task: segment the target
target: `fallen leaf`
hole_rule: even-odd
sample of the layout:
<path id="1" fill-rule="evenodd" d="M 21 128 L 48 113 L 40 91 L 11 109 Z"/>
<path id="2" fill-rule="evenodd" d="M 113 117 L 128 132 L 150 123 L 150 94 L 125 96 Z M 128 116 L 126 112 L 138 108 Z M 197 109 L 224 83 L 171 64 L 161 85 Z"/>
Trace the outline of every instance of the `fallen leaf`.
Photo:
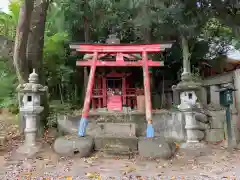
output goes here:
<path id="1" fill-rule="evenodd" d="M 181 146 L 177 143 L 175 143 L 177 149 L 181 148 L 179 147 Z"/>
<path id="2" fill-rule="evenodd" d="M 144 178 L 140 176 L 136 176 L 137 179 L 140 180 L 146 180 Z"/>
<path id="3" fill-rule="evenodd" d="M 127 171 L 125 172 L 130 173 L 136 171 L 136 168 L 130 167 L 132 168 L 127 169 Z"/>
<path id="4" fill-rule="evenodd" d="M 97 180 L 101 180 L 100 174 L 95 172 L 91 173 L 87 173 L 86 176 L 91 179 Z"/>

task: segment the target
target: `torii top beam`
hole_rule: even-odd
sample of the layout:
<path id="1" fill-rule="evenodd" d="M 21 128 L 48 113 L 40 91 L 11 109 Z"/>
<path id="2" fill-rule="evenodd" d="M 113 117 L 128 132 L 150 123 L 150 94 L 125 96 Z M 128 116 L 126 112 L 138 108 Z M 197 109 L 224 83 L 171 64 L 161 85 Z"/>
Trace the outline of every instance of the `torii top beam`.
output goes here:
<path id="1" fill-rule="evenodd" d="M 167 49 L 172 47 L 172 43 L 153 44 L 120 44 L 81 44 L 75 43 L 77 44 L 70 44 L 70 49 L 74 49 L 79 52 L 88 53 L 96 52 L 101 53 L 141 53 L 144 51 L 148 53 L 155 53 L 164 51 Z"/>

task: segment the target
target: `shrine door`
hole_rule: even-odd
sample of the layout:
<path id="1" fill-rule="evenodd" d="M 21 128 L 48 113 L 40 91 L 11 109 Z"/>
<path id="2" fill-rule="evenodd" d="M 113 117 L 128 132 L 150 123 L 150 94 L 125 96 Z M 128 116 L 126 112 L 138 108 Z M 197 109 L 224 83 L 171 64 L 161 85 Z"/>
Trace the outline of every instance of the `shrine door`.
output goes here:
<path id="1" fill-rule="evenodd" d="M 107 78 L 107 106 L 108 110 L 113 111 L 122 111 L 122 79 L 120 78 Z"/>

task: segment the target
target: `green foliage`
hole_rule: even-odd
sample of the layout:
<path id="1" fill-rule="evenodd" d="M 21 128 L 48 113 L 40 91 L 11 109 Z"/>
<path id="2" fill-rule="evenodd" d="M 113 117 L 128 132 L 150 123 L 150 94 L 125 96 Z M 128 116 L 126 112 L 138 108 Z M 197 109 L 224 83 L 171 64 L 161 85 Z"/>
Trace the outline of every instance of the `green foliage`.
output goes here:
<path id="1" fill-rule="evenodd" d="M 183 36 L 187 39 L 189 48 L 190 59 L 193 66 L 193 74 L 197 77 L 201 76 L 196 68 L 201 60 L 209 53 L 210 45 L 214 43 L 221 46 L 222 50 L 233 38 L 233 28 L 228 25 L 225 18 L 216 15 L 214 11 L 209 7 L 209 3 L 205 1 L 191 0 L 187 1 L 171 0 L 160 1 L 154 0 L 149 1 L 145 0 L 57 0 L 53 0 L 49 7 L 45 29 L 45 34 L 43 54 L 43 66 L 46 79 L 49 89 L 51 104 L 49 121 L 54 122 L 50 126 L 56 121 L 56 113 L 68 111 L 77 103 L 79 105 L 79 93 L 82 89 L 83 79 L 78 78 L 77 74 L 82 73 L 82 70 L 77 71 L 75 66 L 76 56 L 71 56 L 67 44 L 69 41 L 92 42 L 102 42 L 106 39 L 108 34 L 113 31 L 117 32 L 123 43 L 143 43 L 150 42 L 157 43 L 163 40 L 177 40 L 170 52 L 164 57 L 153 57 L 153 60 L 165 60 L 165 71 L 161 69 L 161 73 L 168 79 L 176 79 L 177 75 L 171 72 L 178 72 L 182 64 L 183 55 L 180 40 Z M 16 78 L 13 72 L 8 71 L 9 67 L 1 61 L 0 66 L 1 77 L 0 82 L 0 87 L 4 89 L 0 93 L 0 102 L 1 106 L 8 106 L 14 103 L 13 101 L 15 93 L 15 82 Z M 12 0 L 9 6 L 9 14 L 0 12 L 0 34 L 12 38 L 14 38 L 22 0 Z M 213 6 L 217 5 L 216 1 L 213 1 Z M 217 54 L 220 50 L 213 51 Z M 57 103 L 53 100 L 58 100 Z M 225 10 L 227 8 L 221 7 Z"/>
<path id="2" fill-rule="evenodd" d="M 21 5 L 22 5 L 23 0 L 11 0 L 9 4 L 9 11 L 8 13 L 0 12 L 0 35 L 2 35 L 11 39 L 14 39 L 16 33 L 16 29 L 18 22 L 19 14 Z"/>
<path id="3" fill-rule="evenodd" d="M 50 114 L 47 119 L 47 126 L 50 127 L 55 127 L 57 124 L 57 119 L 59 115 L 70 115 L 72 112 L 72 104 L 67 104 L 69 103 L 62 104 L 61 101 L 52 101 L 50 107 Z"/>
<path id="4" fill-rule="evenodd" d="M 18 23 L 19 16 L 20 10 L 20 8 L 23 2 L 23 0 L 11 0 L 8 7 L 9 9 L 9 14 L 11 17 L 14 24 L 12 24 L 16 26 Z"/>
<path id="5" fill-rule="evenodd" d="M 1 89 L 0 94 L 0 108 L 6 108 L 11 107 L 17 104 L 16 101 L 16 95 L 15 91 L 17 80 L 16 82 L 16 77 L 15 72 L 12 71 L 12 69 L 6 59 L 0 59 L 0 85 Z"/>

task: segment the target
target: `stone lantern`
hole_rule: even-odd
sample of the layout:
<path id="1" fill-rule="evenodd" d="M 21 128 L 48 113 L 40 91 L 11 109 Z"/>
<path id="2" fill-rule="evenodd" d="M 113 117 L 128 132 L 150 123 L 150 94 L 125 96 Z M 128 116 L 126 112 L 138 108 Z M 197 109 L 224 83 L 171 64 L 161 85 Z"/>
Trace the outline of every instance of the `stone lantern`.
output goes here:
<path id="1" fill-rule="evenodd" d="M 40 147 L 36 145 L 37 120 L 39 117 L 44 108 L 40 104 L 40 100 L 41 95 L 47 92 L 47 87 L 45 87 L 40 84 L 38 84 L 39 79 L 38 74 L 35 73 L 35 69 L 29 76 L 29 82 L 24 84 L 20 84 L 17 88 L 17 90 L 20 94 L 22 98 L 20 104 L 20 111 L 23 115 L 25 119 L 25 127 L 24 131 L 25 137 L 24 144 L 17 149 L 17 152 L 23 154 L 29 155 L 33 155 L 38 152 L 38 151 Z"/>
<path id="2" fill-rule="evenodd" d="M 197 98 L 196 91 L 200 89 L 201 85 L 201 83 L 196 82 L 192 80 L 191 75 L 190 73 L 186 76 L 183 75 L 182 80 L 180 83 L 173 87 L 173 91 L 178 91 L 180 94 L 180 105 L 178 105 L 178 107 L 179 111 L 183 112 L 185 119 L 186 139 L 186 143 L 181 147 L 195 147 L 195 145 L 200 145 L 199 141 L 203 139 L 204 137 L 204 132 L 201 130 L 203 129 L 200 124 L 199 120 L 196 119 L 196 113 L 197 109 L 200 109 L 200 105 L 201 104 L 197 103 Z"/>

